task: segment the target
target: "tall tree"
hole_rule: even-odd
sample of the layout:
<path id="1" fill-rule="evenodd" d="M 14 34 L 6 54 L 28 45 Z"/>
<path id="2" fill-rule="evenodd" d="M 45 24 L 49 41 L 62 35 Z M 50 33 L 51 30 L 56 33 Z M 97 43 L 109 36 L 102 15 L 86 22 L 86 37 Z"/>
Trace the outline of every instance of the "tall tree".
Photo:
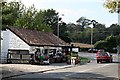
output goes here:
<path id="1" fill-rule="evenodd" d="M 85 18 L 87 17 L 82 17 L 80 18 L 76 21 L 80 26 L 82 28 L 82 32 L 83 31 L 85 27 L 89 27 L 87 26 L 92 22 L 88 19 Z"/>
<path id="2" fill-rule="evenodd" d="M 43 11 L 45 13 L 44 22 L 48 25 L 51 26 L 52 29 L 54 34 L 57 35 L 57 26 L 58 26 L 58 21 L 61 21 L 61 18 L 59 18 L 59 16 L 58 16 L 58 12 L 56 12 L 56 10 L 53 10 L 53 9 L 48 9 Z M 59 18 L 59 19 L 58 18 Z"/>
<path id="3" fill-rule="evenodd" d="M 112 24 L 111 26 L 107 28 L 109 32 L 109 34 L 111 34 L 115 36 L 118 36 L 120 33 L 120 26 L 117 24 Z"/>
<path id="4" fill-rule="evenodd" d="M 95 43 L 95 48 L 104 49 L 105 49 L 110 52 L 113 52 L 115 50 L 113 49 L 117 47 L 117 39 L 116 41 L 117 37 L 112 35 L 110 36 L 108 36 L 105 40 L 101 40 Z"/>
<path id="5" fill-rule="evenodd" d="M 104 4 L 107 9 L 109 9 L 109 12 L 114 13 L 114 12 L 118 13 L 118 23 L 120 26 L 120 1 L 118 0 L 106 0 L 105 4 Z M 119 52 L 120 55 L 120 44 L 118 44 Z"/>
<path id="6" fill-rule="evenodd" d="M 34 9 L 34 5 L 28 8 L 29 9 L 24 9 L 24 10 L 20 16 L 21 17 L 18 17 L 14 25 L 17 26 L 24 28 L 30 28 L 28 27 L 32 28 L 30 27 L 35 25 L 33 25 L 34 21 L 35 18 L 34 18 L 37 12 L 35 8 Z"/>
<path id="7" fill-rule="evenodd" d="M 104 40 L 108 35 L 109 37 L 109 32 L 106 28 L 104 24 L 99 24 L 101 23 L 96 24 L 96 26 L 94 28 L 93 34 L 94 32 L 93 37 L 93 41 L 95 42 L 100 40 Z"/>
<path id="8" fill-rule="evenodd" d="M 52 31 L 51 27 L 44 22 L 45 14 L 45 12 L 41 10 L 39 11 L 37 11 L 35 7 L 34 6 L 34 5 L 28 8 L 27 8 L 20 2 L 14 2 L 6 3 L 8 2 L 3 2 L 2 5 L 3 5 L 2 10 L 3 8 L 2 12 L 3 16 L 2 17 L 2 21 L 3 27 L 1 28 L 5 28 L 8 24 L 8 26 L 12 26 L 24 28 L 34 29 L 42 31 L 47 31 L 51 32 Z"/>
<path id="9" fill-rule="evenodd" d="M 2 2 L 2 27 L 4 30 L 5 26 L 10 25 L 8 26 L 13 26 L 16 21 L 18 17 L 20 17 L 21 14 L 25 8 L 23 4 L 20 2 L 12 2 L 8 3 L 6 2 Z"/>
<path id="10" fill-rule="evenodd" d="M 118 0 L 106 0 L 104 4 L 104 5 L 108 10 L 109 8 L 109 12 L 114 13 L 115 12 L 119 13 L 120 11 L 120 1 Z"/>
<path id="11" fill-rule="evenodd" d="M 60 38 L 66 42 L 70 43 L 72 41 L 70 37 L 69 36 L 68 27 L 67 29 L 67 24 L 65 22 L 61 22 L 60 26 L 59 24 L 60 27 L 59 31 L 60 29 Z"/>

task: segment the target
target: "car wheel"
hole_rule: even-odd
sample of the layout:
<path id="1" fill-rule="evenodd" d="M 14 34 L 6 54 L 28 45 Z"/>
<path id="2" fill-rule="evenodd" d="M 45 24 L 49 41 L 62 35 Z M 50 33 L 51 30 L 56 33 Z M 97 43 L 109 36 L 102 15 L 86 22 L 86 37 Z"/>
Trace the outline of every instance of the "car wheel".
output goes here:
<path id="1" fill-rule="evenodd" d="M 33 64 L 34 66 L 35 62 L 34 60 L 30 60 L 29 62 L 32 66 Z"/>
<path id="2" fill-rule="evenodd" d="M 97 63 L 99 63 L 99 60 L 97 60 Z"/>
<path id="3" fill-rule="evenodd" d="M 111 58 L 110 62 L 112 63 L 113 61 Z"/>

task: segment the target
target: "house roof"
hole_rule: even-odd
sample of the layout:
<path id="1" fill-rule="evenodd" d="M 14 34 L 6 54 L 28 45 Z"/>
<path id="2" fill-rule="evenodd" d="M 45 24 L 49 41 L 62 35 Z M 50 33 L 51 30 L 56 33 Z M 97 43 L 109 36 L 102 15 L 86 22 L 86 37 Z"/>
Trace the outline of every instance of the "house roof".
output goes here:
<path id="1" fill-rule="evenodd" d="M 20 38 L 29 45 L 32 46 L 68 46 L 68 44 L 64 41 L 62 40 L 58 37 L 52 33 L 48 32 L 43 32 L 35 30 L 31 30 L 22 28 L 18 28 L 8 27 L 8 29 L 18 36 Z"/>
<path id="2" fill-rule="evenodd" d="M 74 44 L 72 45 L 77 47 L 84 48 L 93 48 L 95 46 L 93 45 L 81 43 L 73 43 L 73 42 L 70 44 Z"/>

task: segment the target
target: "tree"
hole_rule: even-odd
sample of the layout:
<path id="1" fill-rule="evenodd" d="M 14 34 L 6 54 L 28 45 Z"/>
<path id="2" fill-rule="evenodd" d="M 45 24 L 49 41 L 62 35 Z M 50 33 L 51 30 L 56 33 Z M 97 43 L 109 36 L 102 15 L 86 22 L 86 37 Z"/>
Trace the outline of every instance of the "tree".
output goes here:
<path id="1" fill-rule="evenodd" d="M 105 4 L 104 2 L 104 8 L 105 6 L 108 10 L 109 8 L 109 12 L 114 13 L 115 12 L 119 13 L 120 11 L 120 1 L 116 0 L 106 0 Z"/>
<path id="2" fill-rule="evenodd" d="M 2 4 L 2 27 L 4 30 L 7 25 L 12 26 L 13 26 L 17 19 L 18 18 L 19 18 L 25 8 L 25 6 L 20 2 L 10 2 L 10 3 L 3 1 Z"/>
<path id="3" fill-rule="evenodd" d="M 120 44 L 120 33 L 117 37 L 117 44 Z"/>
<path id="4" fill-rule="evenodd" d="M 107 41 L 101 40 L 99 41 L 97 41 L 94 45 L 95 48 L 100 49 L 106 49 Z"/>
<path id="5" fill-rule="evenodd" d="M 66 42 L 71 43 L 69 42 L 73 42 L 72 41 L 68 34 L 69 34 L 68 31 L 67 24 L 64 22 L 63 22 L 59 25 L 60 27 L 59 31 L 60 29 L 60 38 Z"/>
<path id="6" fill-rule="evenodd" d="M 34 26 L 33 24 L 34 22 L 35 16 L 37 12 L 35 8 L 34 9 L 34 5 L 32 6 L 27 9 L 25 8 L 21 15 L 19 16 L 21 17 L 18 17 L 14 25 L 17 26 L 24 28 L 30 28 Z"/>
<path id="7" fill-rule="evenodd" d="M 114 13 L 118 13 L 119 17 L 118 15 L 118 23 L 120 26 L 120 19 L 119 21 L 120 17 L 120 1 L 118 0 L 106 0 L 106 2 L 104 4 L 107 9 L 109 9 L 109 12 Z M 118 44 L 119 48 L 119 55 L 120 53 L 120 44 Z"/>
<path id="8" fill-rule="evenodd" d="M 103 40 L 96 42 L 94 46 L 96 47 L 94 48 L 103 49 L 104 49 L 110 52 L 113 52 L 115 50 L 113 49 L 117 47 L 117 37 L 112 35 L 110 36 L 109 36 L 104 40 Z"/>
<path id="9" fill-rule="evenodd" d="M 80 18 L 76 21 L 80 26 L 82 30 L 83 31 L 86 26 L 87 28 L 89 24 L 90 26 L 91 20 L 87 19 L 85 18 L 87 17 L 82 17 Z"/>
<path id="10" fill-rule="evenodd" d="M 45 13 L 41 10 L 38 12 L 34 7 L 34 5 L 30 7 L 26 10 L 24 12 L 21 16 L 22 17 L 18 18 L 15 25 L 23 28 L 33 29 L 36 30 L 48 32 L 52 32 L 52 31 L 51 27 L 44 22 Z"/>
<path id="11" fill-rule="evenodd" d="M 112 36 L 109 36 L 104 40 L 107 41 L 107 46 L 106 44 L 107 50 L 112 51 L 114 47 L 115 49 L 117 46 L 117 40 L 116 42 L 117 38 L 115 36 L 111 35 Z"/>
<path id="12" fill-rule="evenodd" d="M 106 26 L 103 24 L 98 23 L 98 25 L 97 23 L 95 27 L 94 28 L 93 34 L 94 32 L 93 36 L 94 34 L 93 39 L 93 43 L 94 43 L 100 40 L 104 40 L 107 36 L 109 36 L 108 30 L 106 30 Z"/>
<path id="13" fill-rule="evenodd" d="M 3 5 L 2 10 L 3 8 L 2 13 L 2 22 L 3 26 L 2 24 L 3 27 L 1 28 L 5 29 L 7 25 L 8 26 L 13 26 L 23 28 L 34 29 L 42 31 L 52 32 L 52 31 L 51 27 L 44 22 L 45 14 L 45 12 L 41 10 L 39 11 L 37 11 L 34 6 L 34 5 L 28 8 L 27 8 L 20 2 L 14 2 L 6 3 L 8 2 L 3 2 L 2 5 Z"/>
<path id="14" fill-rule="evenodd" d="M 48 9 L 43 11 L 45 15 L 44 18 L 44 22 L 52 28 L 54 34 L 57 35 L 57 31 L 58 21 L 61 21 L 61 18 L 57 18 L 60 16 L 58 16 L 58 12 L 55 12 L 57 11 L 52 9 Z"/>
<path id="15" fill-rule="evenodd" d="M 2 1 L 0 1 L 0 31 L 2 28 Z"/>
<path id="16" fill-rule="evenodd" d="M 120 26 L 117 24 L 112 24 L 111 26 L 107 28 L 109 32 L 109 34 L 111 34 L 115 36 L 119 35 L 120 33 Z"/>
<path id="17" fill-rule="evenodd" d="M 93 29 L 98 23 L 96 20 L 92 20 L 89 22 L 89 26 L 91 24 L 93 25 Z"/>

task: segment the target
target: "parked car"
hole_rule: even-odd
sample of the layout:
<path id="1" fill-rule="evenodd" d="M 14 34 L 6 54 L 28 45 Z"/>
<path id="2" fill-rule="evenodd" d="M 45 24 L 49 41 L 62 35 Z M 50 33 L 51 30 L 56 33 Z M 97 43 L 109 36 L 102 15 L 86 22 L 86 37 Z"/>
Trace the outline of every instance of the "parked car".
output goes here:
<path id="1" fill-rule="evenodd" d="M 63 53 L 60 51 L 59 51 L 53 56 L 54 62 L 62 62 L 63 58 Z"/>
<path id="2" fill-rule="evenodd" d="M 95 53 L 99 50 L 92 48 L 91 48 L 87 50 L 89 51 L 87 52 L 93 53 L 91 52 Z"/>
<path id="3" fill-rule="evenodd" d="M 106 52 L 102 50 L 101 50 L 97 52 L 96 55 L 97 63 L 102 62 L 112 62 L 113 60 L 112 55 L 108 52 Z"/>

